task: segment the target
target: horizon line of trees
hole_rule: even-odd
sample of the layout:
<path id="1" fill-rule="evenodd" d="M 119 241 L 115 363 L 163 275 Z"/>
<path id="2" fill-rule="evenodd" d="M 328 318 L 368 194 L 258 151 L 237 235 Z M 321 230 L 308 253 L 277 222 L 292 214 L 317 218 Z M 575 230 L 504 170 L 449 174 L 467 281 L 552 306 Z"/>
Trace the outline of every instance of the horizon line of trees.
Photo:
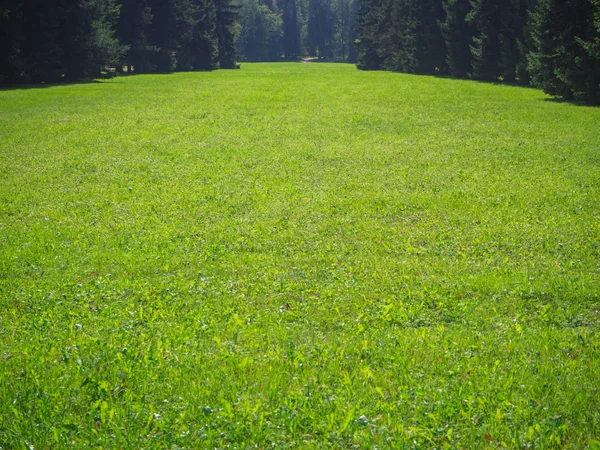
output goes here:
<path id="1" fill-rule="evenodd" d="M 354 62 L 362 70 L 387 70 L 418 74 L 445 75 L 484 81 L 517 83 L 539 87 L 551 95 L 600 105 L 600 0 L 236 0 L 183 0 L 0 0 L 0 84 L 75 81 L 98 77 L 108 68 L 135 73 L 163 73 L 177 71 L 226 69 L 237 68 L 236 58 L 246 61 L 273 61 L 311 56 L 327 60 Z"/>
<path id="2" fill-rule="evenodd" d="M 356 43 L 358 54 L 357 68 L 365 70 L 386 70 L 418 74 L 443 75 L 484 81 L 517 83 L 539 87 L 549 94 L 600 105 L 600 0 L 360 0 L 358 16 L 358 35 Z"/>
<path id="3" fill-rule="evenodd" d="M 234 29 L 239 8 L 229 0 L 0 0 L 0 82 L 9 84 L 72 81 L 100 77 L 106 68 L 137 73 L 162 73 L 174 71 L 207 70 L 236 68 L 235 34 Z"/>
<path id="4" fill-rule="evenodd" d="M 359 0 L 0 0 L 0 83 L 7 84 L 75 81 L 100 77 L 109 69 L 138 73 L 165 73 L 175 71 L 227 69 L 238 67 L 236 60 L 251 61 L 274 61 L 312 56 L 328 60 L 355 62 L 356 16 Z"/>
<path id="5" fill-rule="evenodd" d="M 317 57 L 322 60 L 356 62 L 356 53 L 354 47 L 356 36 L 356 14 L 358 7 L 358 0 L 240 0 L 239 28 L 237 42 L 239 57 L 244 61 L 278 61 L 282 59 L 293 60 L 305 56 Z"/>

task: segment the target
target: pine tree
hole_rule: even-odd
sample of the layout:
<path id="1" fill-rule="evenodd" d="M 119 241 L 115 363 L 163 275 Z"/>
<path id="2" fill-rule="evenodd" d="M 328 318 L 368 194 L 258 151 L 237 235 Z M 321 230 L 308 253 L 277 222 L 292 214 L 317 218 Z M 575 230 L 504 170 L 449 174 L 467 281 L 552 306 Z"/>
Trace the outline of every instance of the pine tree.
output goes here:
<path id="1" fill-rule="evenodd" d="M 234 28 L 239 11 L 239 6 L 233 3 L 233 0 L 215 0 L 216 18 L 216 33 L 218 45 L 218 55 L 219 67 L 223 69 L 234 69 L 239 67 L 235 60 L 236 52 Z"/>
<path id="2" fill-rule="evenodd" d="M 351 63 L 356 63 L 358 58 L 357 43 L 358 35 L 357 30 L 358 26 L 358 22 L 359 0 L 353 0 L 351 4 L 351 12 L 349 24 L 349 41 L 350 45 L 347 60 Z"/>
<path id="3" fill-rule="evenodd" d="M 238 50 L 243 59 L 247 61 L 275 61 L 279 60 L 282 50 L 282 41 L 284 28 L 283 21 L 275 5 L 271 3 L 270 6 L 264 4 L 260 4 L 258 0 L 246 0 L 242 5 L 242 9 L 240 15 L 242 28 L 238 40 Z"/>
<path id="4" fill-rule="evenodd" d="M 328 0 L 309 0 L 308 7 L 308 20 L 307 24 L 308 32 L 308 41 L 309 51 L 311 55 L 317 55 L 322 59 L 331 59 L 333 56 L 332 39 L 333 35 L 333 29 L 332 24 L 333 20 L 332 13 Z"/>
<path id="5" fill-rule="evenodd" d="M 502 24 L 502 16 L 508 0 L 472 0 L 471 3 L 473 8 L 469 15 L 468 20 L 478 32 L 473 38 L 473 43 L 471 47 L 473 71 L 472 74 L 474 79 L 489 81 L 497 81 L 501 74 L 502 54 L 501 38 L 503 29 Z"/>
<path id="6" fill-rule="evenodd" d="M 102 71 L 105 67 L 116 65 L 122 58 L 123 54 L 127 51 L 127 47 L 120 44 L 115 34 L 115 28 L 119 15 L 119 7 L 114 0 L 86 0 L 72 3 L 67 10 L 67 24 L 62 39 L 65 50 L 65 79 L 74 81 L 86 78 L 92 78 L 100 76 Z"/>
<path id="7" fill-rule="evenodd" d="M 217 10 L 214 0 L 0 0 L 0 82 L 37 82 L 66 80 L 73 81 L 100 76 L 105 69 L 126 67 L 136 72 L 184 70 L 211 70 L 217 67 Z M 227 32 L 231 32 L 235 8 L 225 0 L 221 0 L 222 26 L 221 41 L 224 54 L 235 55 L 235 49 Z"/>
<path id="8" fill-rule="evenodd" d="M 532 35 L 532 17 L 537 5 L 537 0 L 514 0 L 515 6 L 517 13 L 515 26 L 517 33 L 516 39 L 518 51 L 517 70 L 517 79 L 520 84 L 529 86 L 531 79 L 528 66 L 528 60 L 529 54 L 535 51 Z"/>
<path id="9" fill-rule="evenodd" d="M 177 34 L 178 39 L 176 57 L 177 61 L 176 70 L 182 71 L 197 70 L 212 70 L 218 68 L 218 54 L 216 30 L 216 9 L 213 0 L 192 0 L 190 4 L 186 5 L 186 12 L 181 15 L 180 29 Z"/>
<path id="10" fill-rule="evenodd" d="M 191 66 L 193 70 L 200 70 L 204 71 L 213 70 L 218 68 L 218 42 L 216 32 L 216 8 L 213 0 L 196 0 L 196 24 L 193 33 L 193 38 L 190 44 L 191 60 Z"/>
<path id="11" fill-rule="evenodd" d="M 260 5 L 258 0 L 242 0 L 240 12 L 240 32 L 238 36 L 237 45 L 238 53 L 243 61 L 259 61 L 264 52 L 263 48 L 266 41 L 264 30 L 262 26 L 260 15 Z"/>
<path id="12" fill-rule="evenodd" d="M 530 66 L 535 83 L 551 95 L 598 104 L 600 100 L 600 4 L 597 0 L 540 0 L 534 16 L 534 42 L 537 50 L 530 56 Z"/>
<path id="13" fill-rule="evenodd" d="M 459 78 L 466 78 L 472 69 L 471 62 L 471 55 L 470 46 L 472 42 L 473 32 L 471 24 L 467 21 L 467 17 L 471 10 L 471 5 L 469 0 L 444 0 L 443 5 L 446 15 L 445 21 L 439 21 L 439 25 L 447 47 L 447 61 L 449 70 L 452 75 Z"/>
<path id="14" fill-rule="evenodd" d="M 332 57 L 336 60 L 343 61 L 347 60 L 351 51 L 352 42 L 355 38 L 352 28 L 355 25 L 353 0 L 332 0 L 331 4 L 332 21 L 333 19 L 331 50 L 332 48 Z"/>
<path id="15" fill-rule="evenodd" d="M 22 42 L 24 39 L 24 35 L 22 31 L 23 23 L 23 5 L 17 0 L 2 0 L 0 3 L 0 83 L 17 83 L 22 77 L 25 63 L 21 53 Z"/>
<path id="16" fill-rule="evenodd" d="M 382 45 L 381 41 L 382 35 L 381 31 L 385 30 L 386 17 L 389 17 L 384 9 L 384 0 L 359 0 L 359 5 L 357 25 L 357 38 L 355 44 L 357 51 L 357 67 L 362 70 L 381 70 L 385 54 L 382 58 Z"/>
<path id="17" fill-rule="evenodd" d="M 367 65 L 362 62 L 370 60 L 383 69 L 410 73 L 435 74 L 446 72 L 446 45 L 438 24 L 444 15 L 444 11 L 441 0 L 383 0 L 377 5 L 363 0 L 359 14 L 359 60 L 361 68 Z"/>
<path id="18" fill-rule="evenodd" d="M 389 20 L 380 33 L 380 48 L 379 53 L 382 60 L 382 67 L 387 70 L 406 72 L 411 72 L 416 64 L 415 51 L 416 53 L 416 36 L 417 18 L 413 6 L 413 0 L 394 0 L 390 2 L 389 12 Z"/>
<path id="19" fill-rule="evenodd" d="M 150 28 L 149 39 L 156 50 L 152 55 L 152 64 L 156 71 L 163 73 L 172 71 L 176 69 L 188 71 L 191 67 L 191 55 L 189 51 L 189 45 L 192 39 L 197 20 L 197 8 L 192 0 L 148 0 L 152 15 L 152 22 Z"/>
<path id="20" fill-rule="evenodd" d="M 148 0 L 122 0 L 119 20 L 117 28 L 117 36 L 122 44 L 126 45 L 130 48 L 120 63 L 120 66 L 126 65 L 129 71 L 133 70 L 137 73 L 147 73 L 153 70 L 151 53 L 156 50 L 151 44 L 149 40 L 150 27 L 153 16 Z"/>
<path id="21" fill-rule="evenodd" d="M 447 73 L 447 65 L 446 58 L 447 51 L 445 41 L 438 23 L 444 19 L 445 14 L 442 1 L 440 0 L 421 0 L 414 4 L 416 20 L 415 38 L 415 64 L 411 71 L 412 72 L 424 74 L 443 74 Z"/>
<path id="22" fill-rule="evenodd" d="M 9 82 L 36 82 L 68 80 L 72 81 L 99 76 L 106 67 L 114 66 L 128 48 L 120 43 L 114 33 L 119 14 L 119 7 L 115 0 L 83 0 L 76 2 L 70 2 L 63 0 L 24 0 L 20 1 L 4 0 L 0 7 L 2 18 L 5 22 L 1 28 L 3 35 L 0 57 L 3 63 L 3 78 Z"/>
<path id="23" fill-rule="evenodd" d="M 69 24 L 67 18 L 69 10 L 64 2 L 60 0 L 3 0 L 0 4 L 0 80 L 10 83 L 35 82 L 55 82 L 61 80 L 66 71 L 65 64 L 65 41 L 64 36 Z"/>
<path id="24" fill-rule="evenodd" d="M 388 69 L 410 73 L 429 74 L 446 73 L 446 46 L 438 22 L 445 16 L 441 0 L 394 0 L 392 7 L 392 23 L 388 28 L 392 34 L 388 38 L 388 46 L 392 49 L 389 61 L 384 64 Z"/>
<path id="25" fill-rule="evenodd" d="M 282 0 L 280 4 L 280 9 L 282 10 L 283 30 L 283 53 L 287 59 L 293 59 L 301 54 L 301 42 L 299 16 L 299 9 L 296 0 Z"/>

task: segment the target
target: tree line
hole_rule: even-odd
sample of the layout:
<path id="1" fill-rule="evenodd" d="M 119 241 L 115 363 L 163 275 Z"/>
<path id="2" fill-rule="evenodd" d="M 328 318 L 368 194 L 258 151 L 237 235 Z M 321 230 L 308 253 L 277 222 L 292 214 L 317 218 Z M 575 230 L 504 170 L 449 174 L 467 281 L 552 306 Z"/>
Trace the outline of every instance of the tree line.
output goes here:
<path id="1" fill-rule="evenodd" d="M 109 67 L 143 73 L 195 70 L 209 70 L 235 67 L 235 26 L 238 7 L 229 0 L 0 0 L 0 83 L 14 83 L 70 81 L 99 77 L 104 69 Z"/>
<path id="2" fill-rule="evenodd" d="M 360 69 L 398 71 L 417 74 L 450 75 L 460 78 L 538 86 L 550 94 L 600 104 L 600 0 L 0 0 L 0 83 L 75 81 L 99 76 L 107 68 L 137 73 L 237 68 L 236 59 L 248 61 L 275 61 L 283 58 L 294 59 L 304 55 L 316 56 L 323 59 L 356 62 Z"/>
<path id="3" fill-rule="evenodd" d="M 276 61 L 282 59 L 295 59 L 301 56 L 313 56 L 322 59 L 355 62 L 356 56 L 353 45 L 356 38 L 356 12 L 358 8 L 358 0 L 240 0 L 240 24 L 237 42 L 238 51 L 241 59 L 247 61 Z"/>
<path id="4" fill-rule="evenodd" d="M 358 36 L 356 42 L 359 68 L 367 70 L 388 70 L 419 74 L 442 75 L 496 82 L 501 81 L 541 87 L 549 94 L 596 104 L 600 103 L 600 0 L 360 0 L 358 19 Z"/>
<path id="5" fill-rule="evenodd" d="M 0 0 L 0 84 L 70 81 L 99 77 L 107 68 L 138 73 L 163 73 L 172 71 L 211 70 L 218 68 L 235 68 L 237 58 L 248 61 L 274 61 L 284 58 L 294 59 L 304 55 L 313 55 L 331 60 L 355 61 L 353 43 L 355 39 L 357 0 Z"/>

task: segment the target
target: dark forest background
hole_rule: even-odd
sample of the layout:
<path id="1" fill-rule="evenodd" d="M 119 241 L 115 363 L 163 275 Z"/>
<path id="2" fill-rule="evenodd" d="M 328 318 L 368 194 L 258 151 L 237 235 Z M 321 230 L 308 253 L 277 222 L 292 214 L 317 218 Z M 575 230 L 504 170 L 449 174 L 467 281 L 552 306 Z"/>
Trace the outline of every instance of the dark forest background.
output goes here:
<path id="1" fill-rule="evenodd" d="M 237 61 L 266 61 L 293 60 L 306 56 L 332 61 L 355 62 L 361 70 L 387 70 L 418 74 L 443 75 L 486 81 L 516 83 L 540 87 L 550 95 L 600 104 L 600 0 L 0 0 L 0 82 L 5 84 L 71 81 L 93 78 L 115 72 L 146 73 L 237 68 Z"/>
<path id="2" fill-rule="evenodd" d="M 0 0 L 0 52 L 1 76 L 6 83 L 23 82 L 48 82 L 64 80 L 73 81 L 100 76 L 107 68 L 144 73 L 234 68 L 236 55 L 234 34 L 239 7 L 230 0 Z"/>
<path id="3" fill-rule="evenodd" d="M 600 104 L 600 0 L 362 0 L 358 15 L 358 68 L 370 70 L 388 70 L 419 74 L 442 75 L 496 82 L 501 81 L 541 87 L 548 94 Z"/>

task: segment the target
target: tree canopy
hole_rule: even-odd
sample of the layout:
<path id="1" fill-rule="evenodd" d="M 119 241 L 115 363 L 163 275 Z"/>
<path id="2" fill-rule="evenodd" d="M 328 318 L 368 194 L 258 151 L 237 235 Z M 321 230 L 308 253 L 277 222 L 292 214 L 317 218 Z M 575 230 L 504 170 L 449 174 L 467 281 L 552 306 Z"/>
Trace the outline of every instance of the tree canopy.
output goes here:
<path id="1" fill-rule="evenodd" d="M 419 74 L 442 75 L 492 82 L 506 82 L 537 86 L 552 95 L 596 104 L 600 104 L 600 0 L 70 0 L 0 0 L 0 84 L 69 81 L 98 77 L 108 70 L 144 73 L 237 68 L 237 61 L 273 61 L 310 56 L 325 60 L 357 62 L 358 68 L 366 70 L 388 70 Z"/>
<path id="2" fill-rule="evenodd" d="M 0 82 L 13 83 L 71 81 L 97 77 L 108 68 L 116 68 L 119 72 L 126 69 L 137 73 L 168 72 L 175 70 L 206 70 L 235 67 L 234 25 L 239 9 L 228 0 L 80 0 L 68 2 L 61 0 L 0 0 Z"/>
<path id="3" fill-rule="evenodd" d="M 358 67 L 367 70 L 386 70 L 437 75 L 451 75 L 456 77 L 495 82 L 517 82 L 525 85 L 534 84 L 549 94 L 592 103 L 600 103 L 600 0 L 360 0 L 358 22 Z"/>

